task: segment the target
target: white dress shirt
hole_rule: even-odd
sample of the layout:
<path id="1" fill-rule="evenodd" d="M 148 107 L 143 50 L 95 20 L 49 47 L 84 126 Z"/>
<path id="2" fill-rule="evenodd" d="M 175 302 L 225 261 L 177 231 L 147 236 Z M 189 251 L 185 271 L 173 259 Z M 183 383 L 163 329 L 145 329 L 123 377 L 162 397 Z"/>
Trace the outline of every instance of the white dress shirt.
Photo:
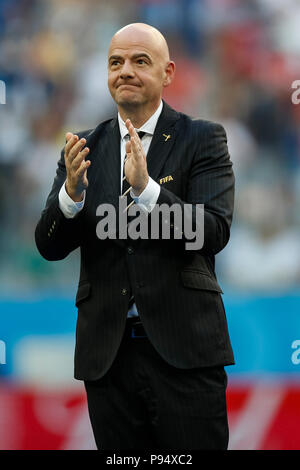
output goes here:
<path id="1" fill-rule="evenodd" d="M 149 176 L 148 184 L 142 193 L 138 197 L 134 195 L 133 191 L 130 191 L 130 195 L 137 205 L 145 212 L 151 212 L 151 211 L 156 203 L 160 192 L 160 185 Z M 61 210 L 66 218 L 73 218 L 81 211 L 84 206 L 85 200 L 85 195 L 86 191 L 83 192 L 83 200 L 79 202 L 73 201 L 67 193 L 65 187 L 65 182 L 59 191 L 59 206 Z M 159 106 L 155 112 L 143 126 L 135 130 L 146 132 L 142 140 L 141 141 L 146 157 L 150 146 L 157 122 L 162 110 L 163 105 L 162 100 Z M 126 154 L 126 145 L 128 130 L 119 113 L 118 114 L 118 120 L 120 132 L 120 149 L 121 159 L 120 163 L 121 167 L 121 179 L 120 183 L 122 192 L 123 178 L 124 161 Z M 135 304 L 134 304 L 128 313 L 128 317 L 138 315 Z"/>

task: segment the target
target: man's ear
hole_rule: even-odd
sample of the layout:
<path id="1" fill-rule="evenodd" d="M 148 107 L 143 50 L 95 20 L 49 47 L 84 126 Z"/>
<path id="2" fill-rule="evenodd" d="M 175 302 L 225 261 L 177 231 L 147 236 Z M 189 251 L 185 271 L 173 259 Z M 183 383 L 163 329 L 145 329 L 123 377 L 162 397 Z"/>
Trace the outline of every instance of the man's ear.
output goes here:
<path id="1" fill-rule="evenodd" d="M 163 86 L 166 87 L 170 85 L 173 80 L 175 73 L 175 68 L 176 70 L 175 63 L 176 62 L 170 61 L 169 61 L 166 66 L 165 71 L 165 77 L 163 82 Z"/>

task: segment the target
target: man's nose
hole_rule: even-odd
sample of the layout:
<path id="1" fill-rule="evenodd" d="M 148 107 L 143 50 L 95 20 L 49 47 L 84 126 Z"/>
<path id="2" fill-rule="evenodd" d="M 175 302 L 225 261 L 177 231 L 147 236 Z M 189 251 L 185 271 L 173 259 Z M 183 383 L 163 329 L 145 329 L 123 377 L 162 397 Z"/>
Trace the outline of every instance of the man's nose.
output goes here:
<path id="1" fill-rule="evenodd" d="M 120 73 L 120 77 L 124 79 L 125 78 L 130 78 L 134 76 L 134 70 L 130 61 L 125 60 L 121 69 Z"/>

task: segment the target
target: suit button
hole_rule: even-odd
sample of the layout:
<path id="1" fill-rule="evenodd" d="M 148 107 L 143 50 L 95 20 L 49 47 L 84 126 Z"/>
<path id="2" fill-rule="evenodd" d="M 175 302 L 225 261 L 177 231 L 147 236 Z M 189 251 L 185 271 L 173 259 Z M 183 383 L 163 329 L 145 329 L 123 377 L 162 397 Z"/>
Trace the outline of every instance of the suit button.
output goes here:
<path id="1" fill-rule="evenodd" d="M 128 292 L 126 288 L 124 288 L 121 290 L 121 294 L 125 296 L 125 294 L 126 296 Z"/>
<path id="2" fill-rule="evenodd" d="M 127 249 L 128 254 L 133 254 L 134 252 L 134 250 L 130 245 Z"/>

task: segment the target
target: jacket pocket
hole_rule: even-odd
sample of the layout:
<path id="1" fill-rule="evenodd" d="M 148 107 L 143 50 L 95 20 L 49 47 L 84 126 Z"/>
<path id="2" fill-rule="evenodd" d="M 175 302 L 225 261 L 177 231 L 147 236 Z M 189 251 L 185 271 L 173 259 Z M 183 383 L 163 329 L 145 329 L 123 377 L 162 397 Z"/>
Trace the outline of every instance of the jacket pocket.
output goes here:
<path id="1" fill-rule="evenodd" d="M 83 300 L 89 297 L 91 289 L 91 284 L 88 282 L 84 282 L 78 286 L 78 290 L 77 291 L 75 304 L 77 307 L 79 303 Z"/>
<path id="2" fill-rule="evenodd" d="M 223 292 L 217 281 L 213 277 L 206 273 L 200 271 L 194 270 L 185 270 L 181 272 L 181 277 L 183 285 L 190 288 L 201 290 L 206 290 L 218 292 L 223 294 Z"/>

